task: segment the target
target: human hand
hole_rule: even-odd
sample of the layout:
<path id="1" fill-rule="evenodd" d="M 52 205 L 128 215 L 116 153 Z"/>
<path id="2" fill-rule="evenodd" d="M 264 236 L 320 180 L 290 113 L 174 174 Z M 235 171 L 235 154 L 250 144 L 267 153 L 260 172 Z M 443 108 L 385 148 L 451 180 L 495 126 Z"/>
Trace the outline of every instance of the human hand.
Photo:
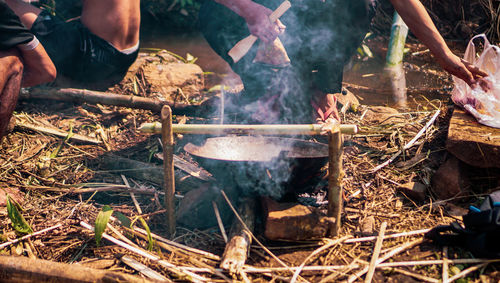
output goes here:
<path id="1" fill-rule="evenodd" d="M 250 32 L 266 43 L 272 42 L 276 39 L 279 34 L 283 33 L 286 27 L 278 19 L 276 22 L 272 23 L 269 18 L 272 12 L 273 11 L 257 3 L 253 2 L 253 4 L 247 9 L 244 17 Z"/>
<path id="2" fill-rule="evenodd" d="M 438 61 L 442 68 L 451 74 L 465 81 L 471 88 L 475 88 L 479 86 L 485 91 L 490 90 L 492 86 L 490 81 L 484 78 L 488 76 L 486 72 L 475 66 L 471 63 L 465 60 L 460 58 L 454 54 L 450 54 L 443 58 L 438 58 Z"/>

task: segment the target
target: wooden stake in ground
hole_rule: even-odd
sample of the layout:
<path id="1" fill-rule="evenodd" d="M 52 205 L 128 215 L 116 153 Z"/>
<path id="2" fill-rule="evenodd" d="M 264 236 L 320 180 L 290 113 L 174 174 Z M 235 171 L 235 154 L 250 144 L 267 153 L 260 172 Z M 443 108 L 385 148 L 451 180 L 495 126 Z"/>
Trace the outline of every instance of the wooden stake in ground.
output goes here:
<path id="1" fill-rule="evenodd" d="M 329 231 L 329 236 L 333 237 L 338 235 L 340 230 L 341 224 L 342 196 L 342 180 L 343 176 L 342 161 L 342 134 L 340 130 L 332 132 L 329 136 L 329 169 L 328 202 L 328 217 L 335 218 L 335 224 L 330 224 Z"/>
<path id="2" fill-rule="evenodd" d="M 252 239 L 250 232 L 236 219 L 235 219 L 231 227 L 230 240 L 226 246 L 220 266 L 224 269 L 228 270 L 232 274 L 238 274 L 241 269 L 244 265 L 247 259 Z M 248 229 L 254 230 L 255 214 L 255 199 L 250 197 L 239 200 L 240 202 L 238 212 Z"/>
<path id="3" fill-rule="evenodd" d="M 175 206 L 174 202 L 175 186 L 174 172 L 173 155 L 173 150 L 174 144 L 172 126 L 172 112 L 169 106 L 164 106 L 161 112 L 162 130 L 162 139 L 164 156 L 163 160 L 164 166 L 164 180 L 165 200 L 165 204 L 167 211 L 167 225 L 169 233 L 172 236 L 175 232 Z"/>

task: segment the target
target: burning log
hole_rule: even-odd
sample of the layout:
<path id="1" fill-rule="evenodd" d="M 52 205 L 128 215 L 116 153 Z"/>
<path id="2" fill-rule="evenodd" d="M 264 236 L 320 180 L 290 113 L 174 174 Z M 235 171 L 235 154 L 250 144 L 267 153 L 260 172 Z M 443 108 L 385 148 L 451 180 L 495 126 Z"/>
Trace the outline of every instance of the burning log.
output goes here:
<path id="1" fill-rule="evenodd" d="M 226 246 L 221 263 L 220 267 L 227 270 L 232 274 L 238 274 L 244 265 L 248 256 L 249 251 L 252 239 L 251 234 L 252 231 L 248 231 L 240 222 L 238 219 L 235 219 L 232 225 L 230 235 L 230 240 Z M 255 199 L 251 197 L 240 199 L 240 204 L 238 209 L 238 213 L 249 230 L 254 230 L 255 214 L 255 207 L 256 203 Z"/>

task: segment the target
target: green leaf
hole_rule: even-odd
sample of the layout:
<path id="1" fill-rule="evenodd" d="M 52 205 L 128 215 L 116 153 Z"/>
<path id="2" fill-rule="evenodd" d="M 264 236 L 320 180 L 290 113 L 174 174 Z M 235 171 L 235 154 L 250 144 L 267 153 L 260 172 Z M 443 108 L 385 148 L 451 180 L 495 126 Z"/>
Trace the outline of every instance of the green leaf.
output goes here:
<path id="1" fill-rule="evenodd" d="M 198 58 L 195 57 L 189 53 L 186 54 L 186 59 L 184 60 L 188 63 L 193 64 L 197 61 Z"/>
<path id="2" fill-rule="evenodd" d="M 216 85 L 212 87 L 206 92 L 210 92 L 221 91 L 222 89 L 226 91 L 231 89 L 229 88 L 231 87 L 224 85 L 225 86 L 221 85 Z"/>
<path id="3" fill-rule="evenodd" d="M 20 213 L 15 203 L 14 204 L 12 203 L 9 195 L 7 193 L 7 207 L 8 215 L 12 223 L 13 228 L 17 231 L 21 233 L 33 233 L 33 231 L 29 224 L 27 223 L 25 219 Z"/>
<path id="4" fill-rule="evenodd" d="M 110 217 L 113 212 L 112 208 L 107 205 L 105 205 L 99 213 L 96 219 L 95 224 L 95 239 L 98 246 L 100 245 L 100 242 L 102 238 L 102 234 L 103 234 L 105 230 Z"/>
<path id="5" fill-rule="evenodd" d="M 56 158 L 60 152 L 64 143 L 65 143 L 74 135 L 73 131 L 73 127 L 71 124 L 70 130 L 68 134 L 64 139 L 64 140 L 60 142 L 57 148 L 50 154 L 50 158 Z"/>
<path id="6" fill-rule="evenodd" d="M 121 225 L 122 225 L 128 228 L 131 228 L 132 224 L 131 220 L 126 216 L 122 213 L 117 211 L 115 212 L 114 213 L 115 217 L 120 221 Z"/>
<path id="7" fill-rule="evenodd" d="M 152 238 L 151 234 L 150 229 L 145 220 L 141 217 L 138 218 L 141 223 L 142 227 L 143 226 L 147 233 L 148 243 L 147 250 L 152 251 L 153 249 L 154 244 L 154 240 Z"/>

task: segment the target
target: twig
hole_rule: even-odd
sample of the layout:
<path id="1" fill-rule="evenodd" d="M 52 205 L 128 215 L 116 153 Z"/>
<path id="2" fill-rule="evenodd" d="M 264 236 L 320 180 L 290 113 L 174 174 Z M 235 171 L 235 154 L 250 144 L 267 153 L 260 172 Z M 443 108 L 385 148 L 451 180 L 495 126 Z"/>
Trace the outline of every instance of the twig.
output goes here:
<path id="1" fill-rule="evenodd" d="M 432 278 L 418 274 L 407 271 L 403 269 L 395 268 L 383 268 L 389 270 L 418 279 L 419 280 L 432 283 L 439 283 L 440 281 L 438 279 Z"/>
<path id="2" fill-rule="evenodd" d="M 443 283 L 447 283 L 449 282 L 448 265 L 448 248 L 449 247 L 445 246 L 443 248 L 443 255 L 442 274 L 442 281 Z"/>
<path id="3" fill-rule="evenodd" d="M 223 224 L 222 221 L 219 210 L 218 209 L 217 205 L 214 200 L 213 202 L 212 200 L 212 204 L 217 221 L 219 227 L 221 231 L 222 236 L 226 244 L 228 243 L 228 238 Z"/>
<path id="4" fill-rule="evenodd" d="M 169 240 L 157 235 L 153 233 L 150 233 L 153 238 L 167 244 L 171 245 L 171 246 L 197 254 L 202 255 L 208 258 L 213 260 L 220 261 L 221 259 L 220 257 L 214 254 L 201 250 L 197 249 L 178 243 Z M 146 231 L 140 228 L 134 227 L 133 231 L 136 231 L 142 234 L 147 235 Z"/>
<path id="5" fill-rule="evenodd" d="M 417 230 L 413 231 L 405 232 L 398 233 L 386 235 L 385 234 L 384 239 L 396 238 L 401 237 L 418 235 L 427 233 L 431 229 L 420 229 L 422 230 Z M 369 237 L 355 238 L 351 239 L 347 239 L 344 243 L 355 243 L 359 242 L 372 241 L 377 239 L 377 236 L 367 236 Z"/>
<path id="6" fill-rule="evenodd" d="M 138 213 L 142 215 L 143 213 L 141 208 L 133 192 L 129 192 Z M 120 175 L 122 179 L 127 187 L 130 187 L 130 185 L 128 181 L 124 175 L 122 174 Z"/>
<path id="7" fill-rule="evenodd" d="M 68 132 L 62 131 L 58 129 L 53 128 L 49 128 L 41 126 L 34 125 L 26 123 L 22 123 L 18 121 L 15 127 L 20 129 L 23 130 L 28 130 L 37 132 L 45 134 L 52 135 L 59 137 L 64 138 L 68 137 Z M 94 144 L 98 145 L 102 143 L 101 141 L 77 134 L 74 134 L 69 137 L 70 140 L 78 141 L 77 142 Z"/>
<path id="8" fill-rule="evenodd" d="M 427 123 L 417 134 L 417 135 L 400 150 L 397 152 L 387 160 L 370 171 L 372 173 L 374 173 L 378 171 L 388 165 L 392 162 L 402 153 L 413 146 L 415 143 L 426 131 L 434 122 L 437 118 L 440 113 L 440 110 L 437 110 L 435 113 Z"/>
<path id="9" fill-rule="evenodd" d="M 321 247 L 317 249 L 309 255 L 295 271 L 293 276 L 290 282 L 293 283 L 296 281 L 300 273 L 304 267 L 305 265 L 309 260 L 323 251 L 333 246 L 343 242 L 343 241 L 349 237 L 350 236 L 347 236 L 336 240 L 330 241 L 328 243 Z"/>
<path id="10" fill-rule="evenodd" d="M 161 281 L 172 282 L 172 281 L 150 268 L 143 264 L 128 256 L 124 255 L 120 259 L 123 263 L 134 269 L 148 278 L 155 280 Z"/>
<path id="11" fill-rule="evenodd" d="M 382 257 L 377 260 L 376 265 L 378 265 L 397 254 L 398 254 L 421 243 L 424 241 L 422 239 L 418 239 L 411 242 L 408 242 L 392 250 L 387 253 Z M 358 278 L 362 276 L 367 272 L 368 272 L 369 267 L 367 265 L 365 268 L 355 274 L 350 276 L 348 280 L 349 283 L 353 282 Z"/>
<path id="12" fill-rule="evenodd" d="M 139 189 L 133 188 L 126 186 L 120 185 L 115 186 L 98 187 L 92 188 L 70 188 L 68 192 L 68 193 L 73 194 L 89 193 L 94 192 L 109 192 L 107 191 L 116 192 L 132 192 L 137 194 L 141 194 L 154 195 L 156 191 L 153 189 L 150 190 L 146 189 Z M 162 194 L 162 191 L 158 193 Z"/>
<path id="13" fill-rule="evenodd" d="M 387 226 L 387 222 L 384 221 L 381 226 L 377 240 L 375 244 L 375 245 L 372 257 L 370 262 L 369 267 L 367 274 L 365 278 L 365 283 L 370 283 L 372 280 L 375 270 L 377 261 L 381 250 L 385 232 Z"/>
<path id="14" fill-rule="evenodd" d="M 126 249 L 146 258 L 155 262 L 164 267 L 171 272 L 182 279 L 187 280 L 194 282 L 204 282 L 209 281 L 208 279 L 200 276 L 189 271 L 181 270 L 176 266 L 166 261 L 161 259 L 157 256 L 151 254 L 141 249 L 131 246 L 126 243 L 114 238 L 107 234 L 103 232 L 102 237 Z M 83 221 L 79 224 L 83 227 L 94 232 L 94 228 L 90 225 Z"/>
<path id="15" fill-rule="evenodd" d="M 484 262 L 486 263 L 483 263 L 470 267 L 455 275 L 450 278 L 449 277 L 449 282 L 452 282 L 465 276 L 470 273 L 482 268 L 490 263 L 488 262 Z"/>
<path id="16" fill-rule="evenodd" d="M 24 236 L 11 241 L 10 241 L 0 244 L 0 250 L 8 246 L 19 242 L 30 238 L 34 236 L 37 236 L 44 233 L 58 228 L 63 226 L 63 224 L 57 224 L 57 225 L 41 230 Z"/>

